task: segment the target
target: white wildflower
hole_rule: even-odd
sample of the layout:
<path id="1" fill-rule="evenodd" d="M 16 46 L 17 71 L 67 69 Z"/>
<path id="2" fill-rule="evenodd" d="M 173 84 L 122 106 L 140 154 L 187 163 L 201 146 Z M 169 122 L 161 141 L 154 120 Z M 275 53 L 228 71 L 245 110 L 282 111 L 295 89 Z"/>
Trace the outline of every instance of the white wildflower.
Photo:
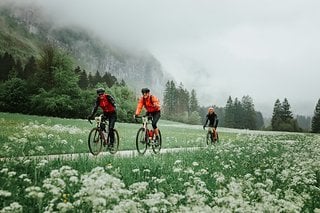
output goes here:
<path id="1" fill-rule="evenodd" d="M 64 202 L 62 203 L 58 203 L 57 208 L 59 211 L 60 212 L 65 213 L 63 212 L 68 212 L 74 209 L 73 205 L 69 202 L 64 203 Z"/>
<path id="2" fill-rule="evenodd" d="M 133 169 L 132 172 L 135 173 L 139 173 L 140 171 L 138 168 L 137 169 Z"/>
<path id="3" fill-rule="evenodd" d="M 198 162 L 194 162 L 191 164 L 195 167 L 199 166 L 199 163 Z"/>
<path id="4" fill-rule="evenodd" d="M 13 171 L 9 171 L 11 172 L 8 172 L 8 176 L 10 177 L 14 177 L 16 174 L 17 173 Z"/>
<path id="5" fill-rule="evenodd" d="M 138 183 L 133 183 L 133 184 L 129 186 L 129 189 L 135 193 L 140 193 L 146 191 L 149 185 L 148 182 L 136 182 Z"/>
<path id="6" fill-rule="evenodd" d="M 2 190 L 0 188 L 0 197 L 10 197 L 12 193 L 8 191 Z"/>

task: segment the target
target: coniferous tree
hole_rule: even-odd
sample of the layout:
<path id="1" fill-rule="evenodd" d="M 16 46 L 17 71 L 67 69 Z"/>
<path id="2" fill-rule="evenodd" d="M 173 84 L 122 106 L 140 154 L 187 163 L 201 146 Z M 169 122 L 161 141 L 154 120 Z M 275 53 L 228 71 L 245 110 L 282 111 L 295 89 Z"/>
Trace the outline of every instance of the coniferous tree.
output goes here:
<path id="1" fill-rule="evenodd" d="M 277 99 L 274 105 L 273 113 L 271 121 L 271 126 L 273 131 L 274 130 L 276 131 L 280 129 L 280 125 L 282 121 L 282 108 L 281 103 L 279 99 Z"/>
<path id="2" fill-rule="evenodd" d="M 196 93 L 194 89 L 191 90 L 190 105 L 190 112 L 198 112 L 199 110 L 198 99 L 197 101 Z"/>
<path id="3" fill-rule="evenodd" d="M 13 56 L 7 52 L 5 52 L 2 58 L 0 66 L 0 81 L 4 81 L 8 80 L 9 76 L 9 74 L 13 69 L 15 65 L 15 62 Z"/>
<path id="4" fill-rule="evenodd" d="M 38 63 L 39 65 L 39 69 L 36 76 L 36 81 L 39 86 L 39 88 L 43 88 L 47 90 L 52 89 L 54 86 L 54 67 L 56 67 L 55 61 L 55 57 L 57 53 L 57 51 L 52 44 L 48 44 L 44 46 L 43 45 L 42 51 L 40 55 L 40 59 Z"/>
<path id="5" fill-rule="evenodd" d="M 176 91 L 175 85 L 173 81 L 167 81 L 166 85 L 165 86 L 164 96 L 163 101 L 163 108 L 164 116 L 166 116 L 169 118 L 174 114 L 175 110 L 175 103 L 176 99 L 175 95 Z"/>
<path id="6" fill-rule="evenodd" d="M 181 82 L 177 90 L 177 100 L 178 102 L 176 106 L 178 115 L 179 114 L 186 113 L 190 112 L 189 111 L 189 93 L 184 87 L 182 83 Z"/>
<path id="7" fill-rule="evenodd" d="M 91 88 L 95 87 L 96 85 L 94 81 L 94 78 L 90 72 L 88 75 L 88 84 L 90 85 L 87 85 Z"/>
<path id="8" fill-rule="evenodd" d="M 225 127 L 229 127 L 231 128 L 235 127 L 234 116 L 234 106 L 233 101 L 230 95 L 229 97 L 226 104 L 225 109 L 225 118 L 224 116 Z"/>
<path id="9" fill-rule="evenodd" d="M 22 63 L 20 59 L 17 59 L 16 63 L 15 64 L 14 69 L 13 69 L 15 73 L 14 76 L 18 77 L 19 78 L 24 79 L 22 78 L 23 72 L 23 68 Z"/>
<path id="10" fill-rule="evenodd" d="M 282 104 L 282 110 L 281 117 L 284 122 L 285 120 L 285 122 L 290 120 L 294 118 L 293 117 L 292 113 L 290 109 L 291 107 L 287 99 L 288 98 L 285 98 Z"/>
<path id="11" fill-rule="evenodd" d="M 293 117 L 292 113 L 290 109 L 290 105 L 287 99 L 285 98 L 281 105 L 279 99 L 277 99 L 276 103 L 275 103 L 273 115 L 271 122 L 272 128 L 272 130 L 281 131 L 291 131 L 289 132 L 297 131 L 301 131 L 301 129 L 298 125 L 296 120 Z"/>
<path id="12" fill-rule="evenodd" d="M 32 79 L 33 79 L 34 76 L 37 71 L 37 65 L 36 60 L 34 56 L 31 56 L 28 60 L 26 64 L 22 73 L 22 78 L 27 80 Z"/>
<path id="13" fill-rule="evenodd" d="M 233 109 L 234 119 L 234 128 L 238 128 L 242 129 L 245 128 L 243 121 L 244 114 L 243 107 L 241 103 L 238 99 L 239 98 L 235 98 L 234 103 Z"/>
<path id="14" fill-rule="evenodd" d="M 311 131 L 315 133 L 320 133 L 320 99 L 319 99 L 316 106 L 315 105 L 314 116 L 313 115 L 312 120 Z"/>
<path id="15" fill-rule="evenodd" d="M 93 78 L 93 85 L 97 85 L 98 83 L 102 83 L 103 81 L 101 76 L 98 70 L 97 70 Z"/>
<path id="16" fill-rule="evenodd" d="M 256 122 L 256 113 L 254 107 L 253 101 L 251 97 L 249 96 L 243 96 L 242 99 L 241 103 L 242 105 L 242 114 L 243 112 L 242 118 L 243 128 L 249 129 L 254 130 L 252 129 L 257 129 Z"/>
<path id="17" fill-rule="evenodd" d="M 81 72 L 79 76 L 79 80 L 78 84 L 81 89 L 87 89 L 89 85 L 89 81 L 85 70 L 81 71 Z"/>
<path id="18" fill-rule="evenodd" d="M 107 72 L 102 76 L 102 82 L 105 82 L 110 89 L 115 83 L 116 85 L 117 81 L 116 77 Z"/>

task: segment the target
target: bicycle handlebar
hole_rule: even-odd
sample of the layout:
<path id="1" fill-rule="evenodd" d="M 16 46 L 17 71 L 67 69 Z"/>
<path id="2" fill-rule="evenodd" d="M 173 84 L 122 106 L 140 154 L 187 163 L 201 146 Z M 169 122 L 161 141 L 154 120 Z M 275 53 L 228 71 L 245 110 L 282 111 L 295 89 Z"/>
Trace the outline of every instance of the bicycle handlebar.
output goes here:
<path id="1" fill-rule="evenodd" d="M 215 127 L 206 126 L 204 127 L 208 129 L 209 128 L 213 128 L 218 129 Z"/>
<path id="2" fill-rule="evenodd" d="M 152 116 L 142 115 L 144 116 L 137 115 L 139 116 L 134 116 L 135 122 L 138 123 L 138 119 L 142 119 L 143 120 L 145 118 L 147 118 L 147 121 L 151 120 L 154 118 Z"/>

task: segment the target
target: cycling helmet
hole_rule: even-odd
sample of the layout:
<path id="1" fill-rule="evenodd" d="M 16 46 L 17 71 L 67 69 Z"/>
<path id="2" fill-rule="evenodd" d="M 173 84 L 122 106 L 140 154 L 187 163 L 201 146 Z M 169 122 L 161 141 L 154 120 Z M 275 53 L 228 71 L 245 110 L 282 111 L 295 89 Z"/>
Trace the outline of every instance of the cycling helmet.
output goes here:
<path id="1" fill-rule="evenodd" d="M 100 94 L 98 95 L 103 94 L 104 94 L 105 90 L 104 88 L 99 88 L 96 90 L 97 94 Z"/>
<path id="2" fill-rule="evenodd" d="M 149 93 L 151 91 L 147 88 L 142 88 L 141 90 L 142 94 L 147 93 Z"/>

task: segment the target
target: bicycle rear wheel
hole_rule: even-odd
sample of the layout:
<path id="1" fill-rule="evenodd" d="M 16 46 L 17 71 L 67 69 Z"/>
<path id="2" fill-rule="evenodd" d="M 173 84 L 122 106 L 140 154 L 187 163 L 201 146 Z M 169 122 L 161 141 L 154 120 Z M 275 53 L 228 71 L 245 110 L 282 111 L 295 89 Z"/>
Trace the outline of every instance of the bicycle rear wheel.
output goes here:
<path id="1" fill-rule="evenodd" d="M 136 137 L 136 147 L 139 154 L 144 154 L 146 152 L 147 148 L 148 135 L 147 134 L 144 128 L 141 127 L 138 131 Z"/>
<path id="2" fill-rule="evenodd" d="M 160 152 L 162 144 L 162 139 L 160 130 L 158 130 L 159 132 L 159 136 L 158 140 L 154 140 L 152 146 L 153 151 L 156 155 L 157 154 Z"/>
<path id="3" fill-rule="evenodd" d="M 104 140 L 103 138 L 102 131 L 98 128 L 94 128 L 90 131 L 88 139 L 88 144 L 90 152 L 94 155 L 98 155 L 101 151 L 102 149 L 102 145 Z"/>
<path id="4" fill-rule="evenodd" d="M 113 146 L 109 146 L 108 149 L 111 154 L 115 154 L 118 150 L 119 146 L 119 135 L 116 129 L 112 130 L 114 131 L 114 139 Z M 108 145 L 110 142 L 110 134 L 108 134 Z"/>

